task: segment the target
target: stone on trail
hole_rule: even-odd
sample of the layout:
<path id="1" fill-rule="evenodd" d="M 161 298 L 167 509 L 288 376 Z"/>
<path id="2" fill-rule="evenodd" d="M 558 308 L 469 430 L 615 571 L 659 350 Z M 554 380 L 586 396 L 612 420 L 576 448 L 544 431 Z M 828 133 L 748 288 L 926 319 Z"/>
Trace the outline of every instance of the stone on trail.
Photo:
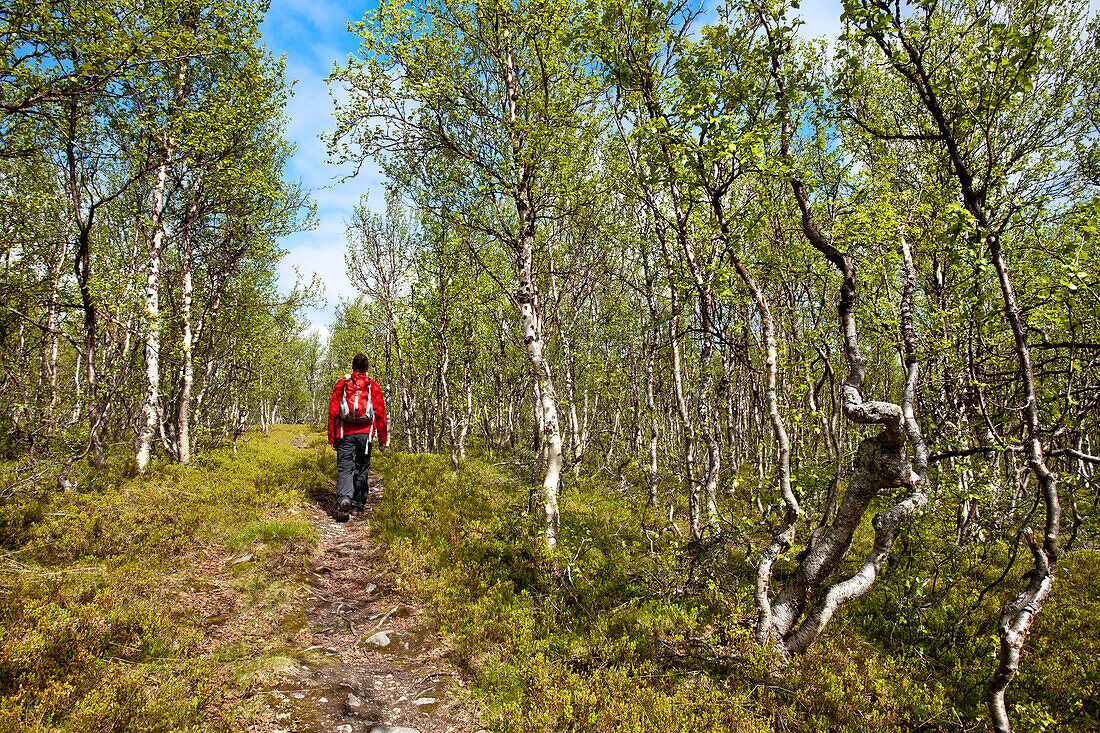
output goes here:
<path id="1" fill-rule="evenodd" d="M 390 631 L 378 631 L 366 639 L 365 638 L 365 643 L 374 645 L 375 646 L 383 648 L 390 644 Z"/>
<path id="2" fill-rule="evenodd" d="M 353 726 L 349 724 L 343 724 L 336 726 L 335 733 L 352 733 Z"/>
<path id="3" fill-rule="evenodd" d="M 349 708 L 357 708 L 361 705 L 361 701 L 355 694 L 349 693 L 348 699 L 347 703 Z"/>

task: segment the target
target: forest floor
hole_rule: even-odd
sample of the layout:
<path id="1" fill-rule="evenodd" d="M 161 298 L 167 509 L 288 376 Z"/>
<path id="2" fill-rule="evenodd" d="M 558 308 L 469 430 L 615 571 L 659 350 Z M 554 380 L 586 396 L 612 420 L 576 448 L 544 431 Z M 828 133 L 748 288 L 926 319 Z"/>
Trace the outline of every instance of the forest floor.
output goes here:
<path id="1" fill-rule="evenodd" d="M 363 514 L 346 522 L 336 521 L 335 481 L 326 492 L 314 492 L 310 502 L 299 507 L 319 537 L 314 551 L 288 580 L 301 584 L 304 602 L 298 613 L 292 613 L 280 623 L 297 652 L 275 660 L 260 691 L 264 704 L 248 730 L 275 733 L 331 732 L 336 733 L 471 733 L 481 729 L 455 694 L 465 685 L 462 671 L 447 659 L 448 643 L 422 608 L 403 595 L 384 559 L 384 549 L 372 540 L 370 516 L 385 490 L 376 473 L 371 471 L 369 498 Z M 309 440 L 302 434 L 292 448 L 310 450 Z"/>
<path id="2" fill-rule="evenodd" d="M 70 491 L 14 494 L 0 502 L 0 732 L 45 729 L 90 733 L 108 730 L 218 730 L 263 733 L 470 733 L 481 730 L 466 692 L 472 686 L 422 594 L 408 580 L 410 568 L 393 554 L 392 539 L 377 528 L 385 486 L 373 469 L 367 511 L 348 522 L 335 521 L 334 457 L 321 430 L 303 426 L 275 426 L 203 455 L 191 467 L 157 461 L 143 477 L 130 475 L 127 455 L 115 456 L 103 470 L 87 468 Z M 388 455 L 375 462 L 384 469 Z"/>
<path id="3" fill-rule="evenodd" d="M 853 606 L 799 662 L 780 668 L 751 642 L 752 597 L 744 556 L 722 541 L 693 545 L 652 529 L 664 519 L 649 508 L 642 477 L 629 485 L 590 477 L 571 478 L 564 494 L 559 552 L 547 553 L 526 481 L 474 456 L 456 471 L 445 456 L 390 451 L 377 457 L 367 512 L 347 523 L 334 520 L 334 455 L 318 428 L 281 425 L 204 454 L 189 467 L 159 460 L 144 476 L 131 476 L 123 453 L 103 470 L 85 469 L 71 491 L 13 495 L 0 505 L 0 731 L 210 730 L 258 733 L 420 733 L 565 730 L 613 733 L 688 730 L 759 733 L 841 730 L 973 732 L 982 726 L 980 691 L 986 676 L 996 605 L 976 606 L 990 578 L 981 575 L 913 623 L 899 602 L 925 570 L 917 566 Z M 1060 563 L 1060 581 L 1028 639 L 1029 661 L 1012 688 L 1018 730 L 1098 731 L 1095 695 L 1100 659 L 1096 581 L 1100 550 L 1077 548 Z M 961 608 L 970 616 L 968 634 L 947 645 Z M 931 516 L 910 532 L 927 540 L 941 529 Z"/>

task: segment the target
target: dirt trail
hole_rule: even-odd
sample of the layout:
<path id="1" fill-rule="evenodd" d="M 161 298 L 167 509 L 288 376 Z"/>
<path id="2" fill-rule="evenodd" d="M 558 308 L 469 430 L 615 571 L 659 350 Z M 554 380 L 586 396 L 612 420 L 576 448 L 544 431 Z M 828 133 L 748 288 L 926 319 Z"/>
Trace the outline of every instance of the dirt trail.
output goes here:
<path id="1" fill-rule="evenodd" d="M 334 521 L 335 495 L 330 495 L 323 505 L 311 504 L 304 509 L 319 533 L 319 544 L 308 562 L 303 584 L 307 601 L 300 618 L 292 618 L 284 628 L 290 633 L 296 653 L 276 673 L 264 697 L 267 710 L 252 726 L 255 731 L 298 733 L 325 731 L 333 733 L 473 733 L 481 728 L 457 702 L 455 694 L 463 683 L 459 671 L 446 657 L 445 642 L 420 609 L 405 602 L 393 590 L 393 579 L 381 570 L 382 551 L 371 542 L 369 516 L 384 490 L 372 471 L 370 496 L 364 514 L 345 523 Z"/>

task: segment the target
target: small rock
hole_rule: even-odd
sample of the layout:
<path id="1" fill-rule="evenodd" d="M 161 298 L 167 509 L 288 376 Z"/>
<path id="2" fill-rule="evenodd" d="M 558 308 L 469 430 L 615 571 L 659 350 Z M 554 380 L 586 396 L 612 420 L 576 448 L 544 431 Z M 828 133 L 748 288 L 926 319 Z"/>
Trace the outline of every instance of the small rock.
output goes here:
<path id="1" fill-rule="evenodd" d="M 352 733 L 353 726 L 349 724 L 343 724 L 336 726 L 335 733 Z"/>
<path id="2" fill-rule="evenodd" d="M 281 721 L 290 718 L 291 713 L 287 712 L 280 712 L 275 714 L 276 720 Z"/>
<path id="3" fill-rule="evenodd" d="M 413 701 L 413 704 L 417 706 L 424 706 L 433 705 L 437 703 L 437 699 L 430 697 L 421 697 Z"/>
<path id="4" fill-rule="evenodd" d="M 252 559 L 252 554 L 246 554 L 230 562 L 231 565 L 235 565 L 248 562 Z"/>
<path id="5" fill-rule="evenodd" d="M 364 589 L 366 594 L 368 595 L 374 592 L 377 588 L 376 584 L 371 583 L 367 583 Z"/>
<path id="6" fill-rule="evenodd" d="M 390 631 L 378 631 L 366 639 L 365 640 L 366 643 L 382 648 L 387 647 L 390 643 Z"/>
<path id="7" fill-rule="evenodd" d="M 350 708 L 358 708 L 361 704 L 360 699 L 354 694 L 349 694 L 347 703 Z"/>

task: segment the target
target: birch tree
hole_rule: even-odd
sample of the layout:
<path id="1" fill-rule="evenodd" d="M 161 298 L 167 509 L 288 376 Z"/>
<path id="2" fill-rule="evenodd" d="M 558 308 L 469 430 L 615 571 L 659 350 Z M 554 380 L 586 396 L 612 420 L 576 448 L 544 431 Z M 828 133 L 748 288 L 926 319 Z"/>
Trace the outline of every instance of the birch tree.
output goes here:
<path id="1" fill-rule="evenodd" d="M 3 362 L 18 368 L 5 374 L 5 394 L 10 383 L 34 385 L 43 395 L 50 454 L 63 463 L 58 482 L 67 486 L 70 468 L 85 455 L 100 463 L 105 459 L 105 441 L 134 440 L 134 414 L 145 406 L 147 433 L 135 446 L 135 459 L 151 455 L 157 435 L 171 457 L 186 461 L 194 445 L 189 387 L 197 387 L 197 409 L 209 408 L 207 385 L 239 395 L 243 382 L 217 379 L 232 359 L 216 352 L 235 304 L 230 295 L 240 277 L 266 282 L 279 253 L 273 239 L 303 223 L 301 193 L 280 181 L 287 148 L 282 142 L 283 71 L 256 46 L 262 6 L 246 1 L 213 6 L 188 2 L 146 6 L 120 0 L 91 6 L 16 2 L 0 11 L 0 127 L 3 131 L 1 160 L 23 180 L 40 179 L 42 186 L 5 191 L 4 205 L 25 225 L 18 242 L 3 240 L 9 274 L 13 263 L 34 273 L 46 262 L 40 297 L 4 301 L 6 313 L 19 323 L 19 342 L 3 339 Z M 138 343 L 151 346 L 141 385 L 135 380 Z M 36 362 L 26 359 L 29 329 L 41 334 Z M 193 348 L 199 341 L 202 362 L 196 379 Z M 17 283 L 5 273 L 2 289 Z M 207 409 L 205 418 L 221 418 Z"/>
<path id="2" fill-rule="evenodd" d="M 1025 2 L 975 7 L 963 4 L 918 4 L 908 18 L 900 5 L 888 8 L 850 1 L 844 10 L 853 27 L 848 38 L 857 46 L 875 49 L 918 113 L 879 124 L 851 105 L 848 114 L 871 134 L 882 139 L 919 141 L 942 152 L 941 171 L 952 179 L 970 236 L 993 268 L 1002 303 L 1003 323 L 1011 335 L 1022 402 L 1020 446 L 1045 511 L 1041 542 L 1027 525 L 1020 534 L 1032 553 L 1033 567 L 1017 596 L 1005 604 L 998 627 L 997 667 L 987 682 L 987 705 L 995 731 L 1011 730 L 1004 693 L 1018 669 L 1027 632 L 1051 590 L 1060 556 L 1061 505 L 1057 473 L 1048 466 L 1049 437 L 1039 397 L 1025 311 L 1031 295 L 1016 285 L 1029 242 L 1017 229 L 1025 217 L 1042 218 L 1052 208 L 1078 204 L 1082 181 L 1064 157 L 1093 131 L 1088 108 L 1083 102 L 1090 70 L 1096 66 L 1095 36 L 1082 36 L 1084 7 Z"/>
<path id="3" fill-rule="evenodd" d="M 361 40 L 359 57 L 333 72 L 329 82 L 346 87 L 351 99 L 338 109 L 338 127 L 332 138 L 332 152 L 338 159 L 360 161 L 372 156 L 382 161 L 387 170 L 419 191 L 437 191 L 438 215 L 479 231 L 514 254 L 512 299 L 536 386 L 547 451 L 543 483 L 546 545 L 551 549 L 557 544 L 558 490 L 562 465 L 562 440 L 556 387 L 545 351 L 545 322 L 539 282 L 539 221 L 550 214 L 555 186 L 568 179 L 567 169 L 583 156 L 576 141 L 584 142 L 585 110 L 591 96 L 590 84 L 568 38 L 570 10 L 567 6 L 499 3 L 464 4 L 455 0 L 431 0 L 413 6 L 385 2 L 354 29 Z"/>

